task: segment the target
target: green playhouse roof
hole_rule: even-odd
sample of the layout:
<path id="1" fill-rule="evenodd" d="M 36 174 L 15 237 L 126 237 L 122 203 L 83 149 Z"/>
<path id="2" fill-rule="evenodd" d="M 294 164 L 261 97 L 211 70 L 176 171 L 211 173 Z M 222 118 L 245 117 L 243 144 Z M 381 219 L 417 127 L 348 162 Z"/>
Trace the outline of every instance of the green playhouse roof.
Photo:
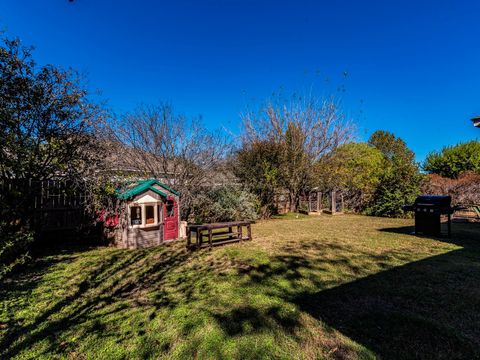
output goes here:
<path id="1" fill-rule="evenodd" d="M 162 196 L 167 197 L 167 194 L 154 187 L 155 184 L 161 187 L 178 196 L 180 194 L 166 185 L 157 180 L 153 179 L 148 180 L 143 180 L 133 183 L 126 189 L 117 191 L 117 197 L 122 200 L 126 200 L 142 193 L 145 191 L 150 190 L 157 194 Z"/>

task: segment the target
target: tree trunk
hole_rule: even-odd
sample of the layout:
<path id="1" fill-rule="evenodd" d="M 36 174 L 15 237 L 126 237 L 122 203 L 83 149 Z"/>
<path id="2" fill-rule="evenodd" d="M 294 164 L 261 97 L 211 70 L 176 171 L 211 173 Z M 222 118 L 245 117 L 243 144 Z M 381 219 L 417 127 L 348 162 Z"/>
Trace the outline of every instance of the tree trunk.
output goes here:
<path id="1" fill-rule="evenodd" d="M 290 211 L 291 212 L 297 212 L 298 195 L 297 192 L 290 190 L 289 193 Z"/>

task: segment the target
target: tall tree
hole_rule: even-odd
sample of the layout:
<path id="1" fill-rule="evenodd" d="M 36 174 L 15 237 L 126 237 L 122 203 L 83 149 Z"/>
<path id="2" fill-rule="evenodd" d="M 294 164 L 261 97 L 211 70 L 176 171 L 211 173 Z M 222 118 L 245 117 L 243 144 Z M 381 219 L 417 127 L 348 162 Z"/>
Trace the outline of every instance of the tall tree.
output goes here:
<path id="1" fill-rule="evenodd" d="M 288 190 L 290 199 L 290 210 L 296 212 L 301 191 L 311 184 L 314 164 L 321 158 L 352 137 L 352 126 L 346 119 L 338 103 L 332 98 L 319 100 L 313 97 L 303 98 L 294 98 L 288 103 L 274 99 L 258 112 L 250 112 L 243 116 L 243 122 L 245 130 L 242 137 L 242 144 L 243 148 L 254 142 L 267 141 L 276 143 L 282 150 L 281 165 L 278 169 L 279 180 L 284 188 Z"/>
<path id="2" fill-rule="evenodd" d="M 51 65 L 37 66 L 32 56 L 32 49 L 23 46 L 19 40 L 4 38 L 0 47 L 0 185 L 4 185 L 0 194 L 0 277 L 27 260 L 29 245 L 33 238 L 32 223 L 34 216 L 33 196 L 38 189 L 27 185 L 32 180 L 40 181 L 59 178 L 68 180 L 74 186 L 87 177 L 93 176 L 102 160 L 98 145 L 96 128 L 103 122 L 104 114 L 103 109 L 89 100 L 87 92 L 78 73 Z"/>
<path id="3" fill-rule="evenodd" d="M 379 184 L 373 196 L 368 212 L 373 215 L 395 217 L 404 215 L 402 209 L 402 205 L 412 203 L 420 192 L 420 188 L 425 177 L 420 174 L 418 165 L 415 161 L 415 154 L 409 149 L 404 141 L 393 134 L 385 131 L 377 131 L 369 138 L 369 144 L 375 147 L 382 152 L 384 156 L 383 171 Z"/>
<path id="4" fill-rule="evenodd" d="M 49 65 L 39 67 L 34 62 L 31 48 L 23 47 L 19 40 L 4 39 L 0 51 L 0 179 L 20 181 L 25 180 L 47 180 L 60 177 L 75 182 L 84 178 L 93 172 L 101 161 L 95 129 L 103 122 L 104 114 L 102 108 L 90 101 L 81 78 L 77 72 Z M 26 221 L 32 208 L 28 202 L 31 195 L 28 188 L 24 188 L 18 195 L 16 200 L 2 206 L 2 218 L 10 216 Z"/>
<path id="5" fill-rule="evenodd" d="M 296 211 L 301 191 L 305 189 L 310 185 L 313 165 L 312 158 L 309 158 L 305 148 L 306 144 L 306 135 L 298 124 L 293 122 L 289 122 L 285 131 L 284 137 L 282 167 L 281 165 L 282 184 L 288 191 L 289 195 L 290 211 Z"/>
<path id="6" fill-rule="evenodd" d="M 368 141 L 368 144 L 380 150 L 388 161 L 392 161 L 395 159 L 409 163 L 414 162 L 414 153 L 407 146 L 404 140 L 387 131 L 377 130 L 371 136 Z"/>
<path id="7" fill-rule="evenodd" d="M 257 196 L 260 203 L 260 207 L 259 211 L 262 218 L 267 218 L 276 212 L 275 205 L 275 197 L 280 185 L 280 169 L 282 165 L 283 150 L 280 144 L 271 140 L 256 140 L 245 144 L 235 152 L 231 162 L 234 173 L 241 182 L 253 193 Z"/>
<path id="8" fill-rule="evenodd" d="M 189 119 L 182 115 L 176 114 L 170 104 L 160 103 L 156 105 L 141 105 L 136 109 L 119 119 L 113 126 L 114 143 L 119 145 L 120 161 L 137 171 L 140 176 L 157 178 L 181 193 L 181 203 L 182 217 L 187 219 L 191 212 L 194 199 L 196 195 L 218 181 L 222 182 L 220 171 L 222 162 L 229 149 L 227 139 L 218 132 L 210 132 L 204 127 L 200 118 Z"/>

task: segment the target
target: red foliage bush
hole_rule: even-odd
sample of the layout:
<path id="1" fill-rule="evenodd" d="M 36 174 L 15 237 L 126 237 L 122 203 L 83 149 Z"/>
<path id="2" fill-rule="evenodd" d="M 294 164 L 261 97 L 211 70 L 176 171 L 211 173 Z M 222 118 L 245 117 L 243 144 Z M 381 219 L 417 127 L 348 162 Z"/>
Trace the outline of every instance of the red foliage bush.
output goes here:
<path id="1" fill-rule="evenodd" d="M 452 198 L 452 205 L 465 204 L 480 204 L 480 174 L 472 172 L 464 172 L 456 179 L 451 179 L 435 174 L 429 174 L 427 180 L 422 188 L 423 193 L 433 195 L 450 195 Z"/>

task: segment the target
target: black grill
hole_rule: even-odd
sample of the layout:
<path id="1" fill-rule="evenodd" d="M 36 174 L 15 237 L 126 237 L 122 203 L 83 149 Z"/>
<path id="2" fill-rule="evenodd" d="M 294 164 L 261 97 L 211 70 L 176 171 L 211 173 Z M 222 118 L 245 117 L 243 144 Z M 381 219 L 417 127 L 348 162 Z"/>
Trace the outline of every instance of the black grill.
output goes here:
<path id="1" fill-rule="evenodd" d="M 441 215 L 448 215 L 448 237 L 451 233 L 451 221 L 450 216 L 453 212 L 453 208 L 451 206 L 451 196 L 418 196 L 413 205 L 404 206 L 404 211 L 414 211 L 415 215 L 415 233 L 418 234 L 441 236 Z"/>

